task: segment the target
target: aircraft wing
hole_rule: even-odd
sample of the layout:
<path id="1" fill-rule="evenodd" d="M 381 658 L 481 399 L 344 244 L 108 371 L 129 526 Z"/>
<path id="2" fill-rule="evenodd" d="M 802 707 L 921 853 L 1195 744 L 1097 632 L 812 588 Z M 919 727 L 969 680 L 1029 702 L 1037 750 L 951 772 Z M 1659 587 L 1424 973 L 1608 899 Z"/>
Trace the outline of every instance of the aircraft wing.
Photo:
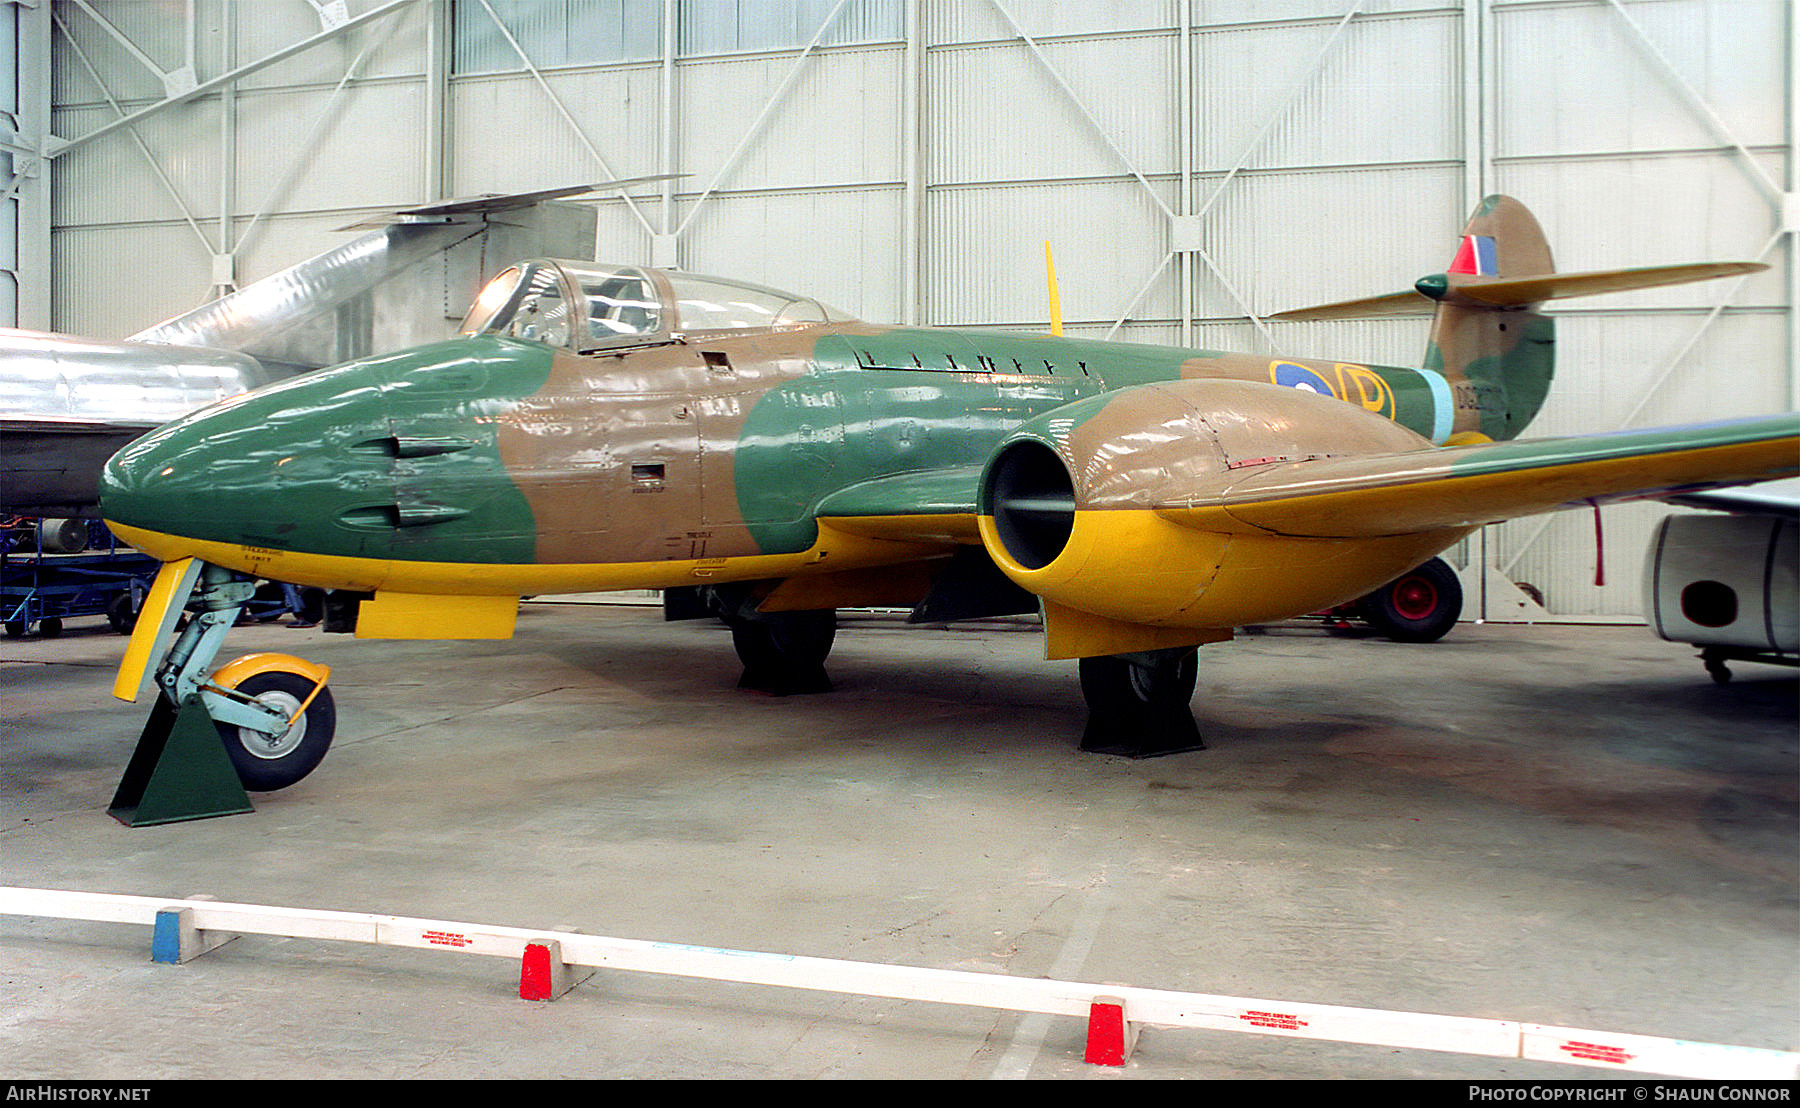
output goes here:
<path id="1" fill-rule="evenodd" d="M 233 352 L 175 348 L 141 343 L 110 342 L 39 332 L 0 328 L 0 490 L 0 511 L 37 516 L 94 516 L 99 474 L 106 460 L 121 447 L 159 425 L 208 404 L 269 382 L 272 378 L 256 360 Z"/>
<path id="2" fill-rule="evenodd" d="M 982 466 L 965 466 L 916 471 L 872 480 L 838 490 L 821 501 L 814 514 L 821 522 L 840 531 L 875 538 L 931 544 L 980 544 L 976 520 L 976 501 Z"/>
<path id="3" fill-rule="evenodd" d="M 1278 463 L 1253 467 L 1220 488 L 1158 503 L 1159 516 L 1204 531 L 1330 538 L 1360 538 L 1472 527 L 1519 516 L 1613 500 L 1655 497 L 1800 475 L 1800 414 L 1790 414 L 1693 426 Z"/>
<path id="4" fill-rule="evenodd" d="M 511 194 L 484 194 L 479 196 L 448 199 L 420 206 L 378 213 L 337 229 L 341 231 L 380 229 L 395 223 L 450 222 L 526 207 L 546 201 L 566 199 L 598 192 L 616 192 L 632 186 L 681 178 L 686 174 L 658 174 Z"/>
<path id="5" fill-rule="evenodd" d="M 129 422 L 42 418 L 8 418 L 0 413 L 0 438 L 6 445 L 0 453 L 0 513 L 44 517 L 93 516 L 97 499 L 97 476 L 108 457 L 156 426 L 156 422 Z"/>
<path id="6" fill-rule="evenodd" d="M 1781 516 L 1800 519 L 1800 478 L 1763 483 L 1751 487 L 1714 490 L 1678 494 L 1668 497 L 1669 502 L 1684 506 L 1742 514 Z"/>

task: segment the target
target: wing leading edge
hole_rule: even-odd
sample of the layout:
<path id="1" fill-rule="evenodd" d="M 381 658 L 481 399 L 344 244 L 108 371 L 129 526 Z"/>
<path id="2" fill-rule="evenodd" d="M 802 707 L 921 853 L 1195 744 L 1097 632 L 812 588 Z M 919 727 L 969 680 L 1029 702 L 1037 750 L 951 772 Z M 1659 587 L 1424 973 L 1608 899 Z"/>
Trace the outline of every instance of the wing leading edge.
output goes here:
<path id="1" fill-rule="evenodd" d="M 961 466 L 918 471 L 880 478 L 850 486 L 825 497 L 815 508 L 814 516 L 833 528 L 866 537 L 927 544 L 962 545 L 980 544 L 975 515 L 976 493 L 983 469 L 979 466 Z"/>
<path id="2" fill-rule="evenodd" d="M 1259 467 L 1220 488 L 1158 503 L 1158 515 L 1198 530 L 1320 538 L 1364 538 L 1468 527 L 1569 507 L 1756 482 L 1800 474 L 1800 412 L 1783 415 L 1681 427 L 1277 463 Z"/>

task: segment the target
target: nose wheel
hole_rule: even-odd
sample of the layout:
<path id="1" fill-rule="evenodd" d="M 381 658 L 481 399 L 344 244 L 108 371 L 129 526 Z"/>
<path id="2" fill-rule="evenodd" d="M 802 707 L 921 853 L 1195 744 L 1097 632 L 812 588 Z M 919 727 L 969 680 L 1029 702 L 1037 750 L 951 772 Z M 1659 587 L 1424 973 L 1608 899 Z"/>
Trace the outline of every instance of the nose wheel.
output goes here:
<path id="1" fill-rule="evenodd" d="M 214 669 L 213 661 L 245 603 L 254 595 L 255 581 L 221 568 L 188 560 L 164 564 L 139 617 L 113 694 L 134 701 L 153 666 L 158 696 L 109 811 L 132 827 L 251 811 L 245 789 L 263 792 L 289 787 L 307 776 L 322 761 L 334 736 L 336 711 L 327 683 L 329 669 L 286 654 L 249 654 Z"/>
<path id="2" fill-rule="evenodd" d="M 274 791 L 293 785 L 311 773 L 323 759 L 334 736 L 336 715 L 331 691 L 302 673 L 274 669 L 252 674 L 237 684 L 235 692 L 278 712 L 291 722 L 281 731 L 214 721 L 228 756 L 244 788 L 251 791 Z"/>

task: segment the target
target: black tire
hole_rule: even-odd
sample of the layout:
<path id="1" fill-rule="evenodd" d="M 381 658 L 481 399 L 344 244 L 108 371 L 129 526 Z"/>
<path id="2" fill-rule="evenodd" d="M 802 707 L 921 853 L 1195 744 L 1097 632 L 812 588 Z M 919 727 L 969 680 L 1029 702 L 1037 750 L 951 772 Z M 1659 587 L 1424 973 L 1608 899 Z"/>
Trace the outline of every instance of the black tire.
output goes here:
<path id="1" fill-rule="evenodd" d="M 329 688 L 323 688 L 287 733 L 275 740 L 229 724 L 214 722 L 236 771 L 246 790 L 268 792 L 294 785 L 315 769 L 328 751 L 335 729 L 335 704 Z M 312 694 L 313 682 L 308 678 L 281 670 L 251 675 L 237 686 L 238 691 L 254 698 L 276 701 L 291 711 Z"/>
<path id="2" fill-rule="evenodd" d="M 1189 707 L 1197 682 L 1198 651 L 1189 648 L 1155 651 L 1147 655 L 1090 657 L 1079 660 L 1079 674 L 1083 695 L 1089 710 L 1089 719 L 1082 743 L 1082 749 L 1138 757 L 1204 748 Z"/>
<path id="3" fill-rule="evenodd" d="M 59 636 L 64 628 L 63 620 L 59 617 L 47 617 L 39 621 L 38 628 L 39 635 L 44 638 L 53 638 Z"/>
<path id="4" fill-rule="evenodd" d="M 1151 664 L 1145 665 L 1121 656 L 1105 656 L 1080 659 L 1079 668 L 1082 690 L 1090 709 L 1120 716 L 1130 716 L 1190 704 L 1197 682 L 1197 651 L 1191 650 L 1158 652 Z"/>
<path id="5" fill-rule="evenodd" d="M 132 602 L 132 594 L 128 591 L 122 591 L 113 595 L 107 602 L 106 614 L 110 625 L 117 633 L 129 635 L 134 629 L 138 613 Z"/>
<path id="6" fill-rule="evenodd" d="M 4 622 L 4 632 L 7 637 L 14 638 L 24 637 L 29 627 L 25 620 L 9 620 Z"/>
<path id="7" fill-rule="evenodd" d="M 729 620 L 734 646 L 745 670 L 738 686 L 781 695 L 831 691 L 831 685 L 823 666 L 835 641 L 836 615 L 834 608 L 816 611 L 784 612 L 753 619 L 736 617 Z"/>
<path id="8" fill-rule="evenodd" d="M 1362 618 L 1379 633 L 1397 642 L 1428 643 L 1440 639 L 1452 629 L 1460 616 L 1462 605 L 1462 589 L 1456 572 L 1440 558 L 1433 558 L 1363 598 L 1358 605 Z"/>
<path id="9" fill-rule="evenodd" d="M 696 586 L 682 586 L 664 590 L 662 594 L 663 617 L 665 621 L 675 621 L 708 618 L 714 614 L 712 607 L 702 589 Z"/>

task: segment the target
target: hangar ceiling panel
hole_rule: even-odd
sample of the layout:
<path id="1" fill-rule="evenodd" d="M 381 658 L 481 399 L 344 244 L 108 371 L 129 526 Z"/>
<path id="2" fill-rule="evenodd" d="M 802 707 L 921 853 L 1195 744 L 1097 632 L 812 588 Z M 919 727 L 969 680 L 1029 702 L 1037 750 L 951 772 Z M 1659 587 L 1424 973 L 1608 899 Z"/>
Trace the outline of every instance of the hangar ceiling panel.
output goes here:
<path id="1" fill-rule="evenodd" d="M 220 187 L 218 157 L 193 157 L 193 137 L 197 132 L 216 136 L 220 128 L 220 105 L 214 100 L 180 105 L 135 126 L 130 134 L 118 131 L 100 138 L 81 150 L 80 156 L 53 161 L 53 225 L 59 228 L 147 222 L 171 222 L 218 217 Z M 82 134 L 119 117 L 111 106 L 60 108 L 51 115 L 53 134 Z"/>
<path id="2" fill-rule="evenodd" d="M 370 82 L 333 96 L 330 89 L 306 88 L 275 92 L 246 93 L 237 100 L 237 195 L 232 208 L 237 212 L 341 210 L 382 207 L 421 193 L 423 173 L 414 156 L 425 116 L 424 89 L 417 83 Z M 317 128 L 316 139 L 310 143 L 300 141 Z M 381 156 L 391 146 L 399 156 Z"/>
<path id="3" fill-rule="evenodd" d="M 1167 226 L 1151 196 L 1134 180 L 946 187 L 931 190 L 928 218 L 937 230 L 925 260 L 929 271 L 937 275 L 929 304 L 932 323 L 948 326 L 973 325 L 1042 326 L 1048 312 L 1043 243 L 1052 240 L 1065 318 L 1072 320 L 1114 320 L 1126 307 L 1133 288 L 1167 255 Z M 1135 317 L 1172 319 L 1175 315 L 1174 283 L 1166 270 Z M 1133 275 L 1129 283 L 1111 279 L 1121 273 Z"/>
<path id="4" fill-rule="evenodd" d="M 357 74 L 368 79 L 407 77 L 417 79 L 424 73 L 428 22 L 419 10 L 404 10 L 374 27 L 371 34 L 335 40 L 250 75 L 241 84 L 244 89 L 321 85 L 329 87 L 338 82 L 356 59 L 363 59 Z M 271 3 L 264 1 L 243 8 L 236 22 L 236 60 L 241 63 L 264 57 L 291 44 L 322 32 L 325 28 L 319 12 L 307 3 Z M 350 4 L 352 15 L 374 5 Z"/>
<path id="5" fill-rule="evenodd" d="M 680 264 L 691 271 L 739 278 L 768 286 L 813 294 L 860 319 L 891 321 L 900 317 L 901 279 L 895 267 L 868 265 L 868 258 L 881 256 L 900 235 L 903 195 L 896 185 L 829 190 L 796 190 L 767 195 L 715 197 L 701 208 L 684 239 Z M 764 247 L 777 241 L 789 248 L 772 252 Z M 679 213 L 683 219 L 693 206 L 682 205 Z"/>
<path id="6" fill-rule="evenodd" d="M 1341 29 L 1337 23 L 1235 25 L 1197 33 L 1194 75 L 1200 112 L 1195 154 L 1200 170 L 1230 169 L 1251 148 L 1250 167 L 1269 168 L 1458 159 L 1461 155 L 1459 68 L 1454 61 L 1462 26 L 1453 13 L 1427 13 L 1363 20 Z M 1371 77 L 1386 70 L 1385 80 Z"/>
<path id="7" fill-rule="evenodd" d="M 53 292 L 59 306 L 59 329 L 75 335 L 122 338 L 159 321 L 187 311 L 206 299 L 210 284 L 210 254 L 204 242 L 184 223 L 146 222 L 126 226 L 112 225 L 61 229 L 53 237 Z M 156 274 L 158 279 L 133 281 L 129 296 L 121 296 L 118 289 L 122 275 Z"/>
<path id="8" fill-rule="evenodd" d="M 1105 4 L 1069 4 L 1046 0 L 1005 0 L 1004 4 L 978 3 L 928 4 L 925 8 L 925 40 L 932 45 L 1014 39 L 1019 30 L 1038 39 L 1081 36 L 1150 29 L 1163 30 L 1175 24 L 1177 0 L 1113 0 Z"/>
<path id="9" fill-rule="evenodd" d="M 183 19 L 171 19 L 163 5 L 104 3 L 90 6 L 116 31 L 129 40 L 136 54 L 78 5 L 57 2 L 52 9 L 57 29 L 57 62 L 51 70 L 53 104 L 104 103 L 107 93 L 124 102 L 146 102 L 161 98 L 167 90 L 151 65 L 165 72 L 176 70 L 193 61 L 193 42 Z M 95 81 L 96 71 L 105 85 Z"/>
<path id="10" fill-rule="evenodd" d="M 464 138 L 453 144 L 452 177 L 464 193 L 528 191 L 608 178 L 592 151 L 598 151 L 615 179 L 657 173 L 661 155 L 661 131 L 656 112 L 658 81 L 657 69 L 640 65 L 547 74 L 542 85 L 528 76 L 512 75 L 457 79 L 448 90 L 453 133 Z"/>
<path id="11" fill-rule="evenodd" d="M 893 182 L 901 176 L 898 106 L 891 98 L 841 94 L 846 89 L 892 88 L 898 84 L 903 57 L 899 48 L 860 47 L 819 53 L 801 64 L 791 54 L 730 57 L 683 63 L 679 68 L 679 95 L 675 107 L 679 124 L 678 164 L 695 177 L 682 183 L 682 191 L 699 191 L 713 185 L 721 167 L 732 166 L 717 187 L 728 190 L 830 186 L 874 181 Z M 735 162 L 730 161 L 741 145 L 745 149 Z"/>
<path id="12" fill-rule="evenodd" d="M 1266 314 L 1354 297 L 1381 295 L 1410 288 L 1419 277 L 1444 270 L 1454 255 L 1456 233 L 1467 213 L 1462 210 L 1460 165 L 1428 164 L 1241 174 L 1223 188 L 1219 174 L 1200 178 L 1199 194 L 1203 201 L 1219 194 L 1203 227 L 1203 245 L 1251 309 Z M 1203 317 L 1229 313 L 1234 305 L 1222 292 L 1203 298 Z"/>
<path id="13" fill-rule="evenodd" d="M 1643 2 L 1626 5 L 1627 18 L 1604 4 L 1563 8 L 1499 7 L 1495 13 L 1499 58 L 1499 149 L 1504 155 L 1517 156 L 1581 152 L 1714 147 L 1720 142 L 1720 131 L 1693 107 L 1680 85 L 1688 84 L 1738 140 L 1751 146 L 1784 144 L 1782 51 L 1769 48 L 1788 37 L 1786 5 L 1762 0 L 1735 0 L 1728 4 Z M 1745 49 L 1751 43 L 1766 44 L 1764 49 Z"/>
<path id="14" fill-rule="evenodd" d="M 1039 54 L 1017 41 L 941 47 L 932 51 L 927 61 L 929 174 L 934 182 L 1009 181 L 1080 176 L 1114 176 L 1133 168 L 1149 176 L 1177 170 L 1178 132 L 1168 97 L 1140 95 L 1135 89 L 1171 86 L 1176 72 L 1176 42 L 1166 33 L 1048 44 Z M 1068 85 L 1071 97 L 1058 86 L 1059 79 Z M 1120 76 L 1128 74 L 1129 82 L 1122 89 Z"/>

